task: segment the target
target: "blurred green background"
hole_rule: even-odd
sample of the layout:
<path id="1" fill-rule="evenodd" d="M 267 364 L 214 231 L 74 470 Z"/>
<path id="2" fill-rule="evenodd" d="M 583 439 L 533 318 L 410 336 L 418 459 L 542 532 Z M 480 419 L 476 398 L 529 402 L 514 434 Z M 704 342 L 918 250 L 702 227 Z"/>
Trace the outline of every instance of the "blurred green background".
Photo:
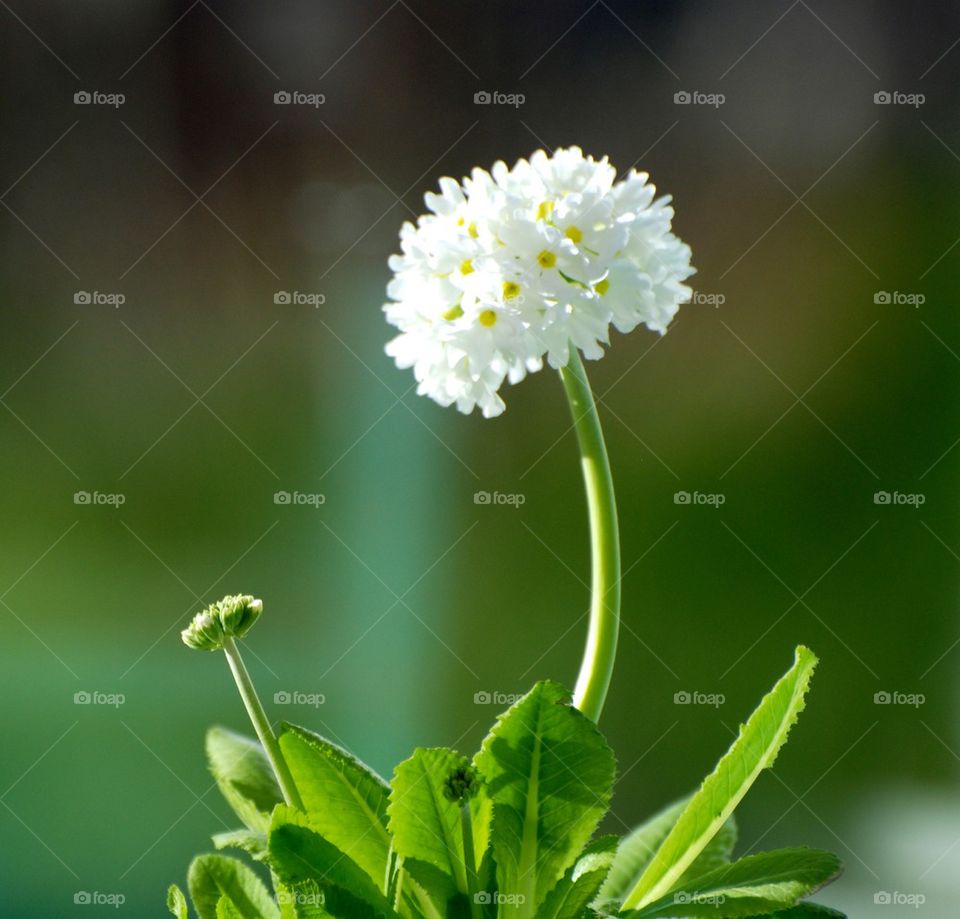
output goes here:
<path id="1" fill-rule="evenodd" d="M 848 872 L 824 899 L 857 917 L 913 914 L 902 897 L 924 898 L 923 916 L 954 917 L 960 856 L 958 773 L 960 324 L 957 319 L 960 9 L 889 2 L 461 3 L 162 2 L 34 5 L 0 3 L 2 272 L 0 640 L 2 644 L 0 915 L 53 917 L 119 914 L 103 897 L 123 898 L 120 914 L 162 916 L 164 890 L 232 819 L 205 772 L 202 738 L 210 722 L 248 729 L 222 657 L 185 652 L 177 633 L 200 605 L 237 590 L 263 596 L 267 615 L 246 643 L 248 663 L 273 716 L 301 722 L 337 740 L 387 774 L 416 744 L 475 748 L 500 707 L 489 700 L 526 690 L 538 677 L 573 682 L 582 646 L 590 562 L 577 453 L 561 388 L 549 370 L 506 392 L 507 414 L 490 422 L 424 401 L 382 353 L 390 332 L 379 313 L 398 232 L 439 176 L 573 142 L 625 170 L 637 161 L 676 202 L 676 231 L 693 246 L 699 301 L 685 307 L 667 337 L 617 336 L 606 359 L 588 368 L 600 400 L 620 501 L 626 570 L 623 647 L 603 725 L 622 765 L 610 830 L 620 830 L 692 788 L 802 641 L 822 657 L 810 704 L 781 759 L 740 808 L 742 851 L 788 843 L 820 845 L 841 853 Z M 474 504 L 478 490 L 524 495 L 522 507 Z M 522 106 L 474 104 L 477 91 L 524 94 Z M 122 105 L 74 103 L 75 92 L 123 93 Z M 275 104 L 275 92 L 323 93 L 323 104 Z M 677 693 L 722 694 L 722 705 L 676 704 Z M 322 504 L 275 504 L 279 491 L 324 496 Z M 275 704 L 275 693 L 323 695 L 323 704 Z M 675 102 L 681 92 L 723 94 L 722 105 Z M 75 492 L 122 496 L 123 504 L 75 504 Z M 724 496 L 722 505 L 675 503 L 682 492 Z"/>

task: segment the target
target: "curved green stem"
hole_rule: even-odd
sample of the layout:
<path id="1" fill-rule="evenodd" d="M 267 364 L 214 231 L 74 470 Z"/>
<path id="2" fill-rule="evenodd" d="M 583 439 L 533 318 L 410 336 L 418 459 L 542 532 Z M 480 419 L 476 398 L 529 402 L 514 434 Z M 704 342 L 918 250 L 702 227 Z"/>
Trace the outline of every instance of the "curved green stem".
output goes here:
<path id="1" fill-rule="evenodd" d="M 618 524 L 612 476 L 596 405 L 578 350 L 572 346 L 569 363 L 559 371 L 569 402 L 578 439 L 589 513 L 592 564 L 590 621 L 585 651 L 574 694 L 574 705 L 594 721 L 598 720 L 604 704 L 614 666 L 619 628 L 620 606 L 620 553 Z"/>
<path id="2" fill-rule="evenodd" d="M 286 803 L 303 811 L 304 806 L 262 704 L 232 636 L 228 636 L 223 639 L 223 648 L 240 694 L 257 735 L 271 764 Z"/>

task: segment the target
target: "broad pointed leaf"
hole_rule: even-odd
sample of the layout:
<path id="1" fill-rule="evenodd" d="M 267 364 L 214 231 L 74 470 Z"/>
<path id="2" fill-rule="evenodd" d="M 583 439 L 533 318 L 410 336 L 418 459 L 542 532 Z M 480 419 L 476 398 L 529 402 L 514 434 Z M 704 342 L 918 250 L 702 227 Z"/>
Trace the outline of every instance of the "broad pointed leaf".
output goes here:
<path id="1" fill-rule="evenodd" d="M 688 804 L 624 903 L 624 909 L 638 909 L 658 899 L 673 889 L 732 813 L 763 769 L 771 767 L 804 703 L 804 699 L 817 659 L 809 650 L 801 646 L 797 649 L 794 665 L 766 696 L 740 731 L 738 738 Z"/>
<path id="2" fill-rule="evenodd" d="M 571 706 L 569 692 L 554 682 L 541 682 L 499 718 L 475 760 L 495 807 L 491 837 L 499 891 L 514 896 L 516 901 L 501 905 L 501 919 L 519 919 L 534 916 L 545 897 L 578 856 L 608 808 L 615 769 L 615 758 L 594 723 Z"/>
<path id="3" fill-rule="evenodd" d="M 285 724 L 279 738 L 279 744 L 310 819 L 311 826 L 361 867 L 378 886 L 384 885 L 390 842 L 387 826 L 387 810 L 389 787 L 379 776 L 345 750 L 316 734 L 298 726 Z"/>
<path id="4" fill-rule="evenodd" d="M 259 741 L 219 726 L 209 728 L 206 737 L 206 751 L 210 771 L 225 798 L 242 822 L 252 831 L 262 834 L 266 832 L 274 805 L 283 801 L 274 773 Z"/>
<path id="5" fill-rule="evenodd" d="M 188 873 L 188 886 L 195 909 L 201 919 L 218 919 L 217 906 L 222 897 L 227 897 L 243 919 L 279 919 L 279 910 L 264 884 L 248 866 L 236 859 L 227 856 L 210 854 L 196 857 L 191 864 Z"/>
<path id="6" fill-rule="evenodd" d="M 803 848 L 791 848 L 746 857 L 684 882 L 684 886 L 676 888 L 638 911 L 626 914 L 633 919 L 654 919 L 658 917 L 682 917 L 686 919 L 697 917 L 746 917 L 789 908 L 833 879 L 840 873 L 841 865 L 838 858 L 829 852 Z"/>
<path id="7" fill-rule="evenodd" d="M 304 881 L 315 881 L 324 893 L 324 908 L 331 916 L 348 918 L 360 917 L 385 917 L 395 919 L 395 914 L 381 889 L 357 863 L 317 831 L 303 813 L 285 806 L 278 806 L 274 811 L 269 838 L 270 864 L 285 885 L 295 885 Z"/>
<path id="8" fill-rule="evenodd" d="M 685 798 L 660 811 L 621 840 L 611 866 L 599 895 L 599 901 L 619 905 L 636 885 L 659 847 L 667 836 L 691 799 Z M 737 839 L 735 819 L 732 814 L 688 869 L 688 874 L 703 873 L 729 861 Z"/>

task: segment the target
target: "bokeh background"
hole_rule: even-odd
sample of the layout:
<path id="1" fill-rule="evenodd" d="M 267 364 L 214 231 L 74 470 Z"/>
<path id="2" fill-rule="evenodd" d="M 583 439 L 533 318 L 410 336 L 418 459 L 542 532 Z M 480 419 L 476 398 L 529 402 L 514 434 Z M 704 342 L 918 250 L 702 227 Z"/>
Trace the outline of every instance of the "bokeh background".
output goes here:
<path id="1" fill-rule="evenodd" d="M 506 415 L 490 422 L 424 401 L 382 353 L 390 332 L 379 313 L 398 232 L 438 177 L 572 143 L 627 169 L 635 163 L 676 199 L 676 231 L 694 247 L 697 296 L 663 339 L 638 330 L 591 367 L 619 489 L 626 572 L 623 645 L 604 725 L 622 766 L 610 831 L 618 831 L 695 786 L 802 641 L 822 657 L 808 708 L 773 773 L 764 775 L 740 810 L 742 851 L 800 842 L 838 850 L 848 871 L 823 899 L 857 916 L 955 916 L 960 866 L 960 525 L 960 326 L 956 314 L 960 260 L 960 9 L 949 4 L 778 2 L 281 2 L 0 3 L 0 261 L 0 516 L 0 820 L 2 916 L 163 915 L 164 890 L 232 819 L 205 769 L 201 741 L 210 722 L 248 729 L 223 659 L 185 651 L 177 634 L 196 608 L 230 591 L 260 594 L 268 611 L 246 644 L 249 665 L 273 716 L 302 722 L 339 741 L 386 773 L 417 744 L 475 748 L 505 698 L 546 676 L 572 683 L 582 647 L 590 560 L 576 448 L 561 387 L 549 370 L 508 391 Z M 478 491 L 522 496 L 523 504 L 475 505 Z M 276 92 L 323 94 L 323 102 L 275 104 Z M 522 94 L 522 103 L 476 104 L 475 93 Z M 715 704 L 677 704 L 678 693 L 711 695 Z M 277 505 L 279 491 L 324 498 Z M 103 93 L 84 106 L 75 93 Z"/>

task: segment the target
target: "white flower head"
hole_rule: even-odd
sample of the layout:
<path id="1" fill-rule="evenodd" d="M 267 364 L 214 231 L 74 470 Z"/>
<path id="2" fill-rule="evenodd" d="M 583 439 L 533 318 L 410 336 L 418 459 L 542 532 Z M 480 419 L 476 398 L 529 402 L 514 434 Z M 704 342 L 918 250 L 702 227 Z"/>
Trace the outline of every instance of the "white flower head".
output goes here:
<path id="1" fill-rule="evenodd" d="M 477 168 L 459 183 L 449 177 L 440 180 L 438 193 L 427 193 L 424 200 L 430 212 L 401 227 L 401 253 L 388 261 L 394 275 L 387 289 L 386 318 L 400 333 L 385 348 L 400 368 L 413 368 L 419 393 L 468 414 L 477 405 L 485 417 L 498 416 L 505 407 L 499 391 L 505 379 L 514 384 L 543 366 L 544 357 L 554 369 L 566 365 L 572 345 L 588 359 L 599 359 L 609 341 L 611 324 L 622 333 L 643 325 L 662 334 L 692 290 L 683 283 L 692 273 L 690 248 L 670 231 L 673 214 L 669 196 L 658 197 L 646 174 L 633 170 L 620 182 L 606 157 L 598 162 L 573 146 L 548 155 L 541 150 L 510 168 L 499 161 L 490 172 Z"/>

